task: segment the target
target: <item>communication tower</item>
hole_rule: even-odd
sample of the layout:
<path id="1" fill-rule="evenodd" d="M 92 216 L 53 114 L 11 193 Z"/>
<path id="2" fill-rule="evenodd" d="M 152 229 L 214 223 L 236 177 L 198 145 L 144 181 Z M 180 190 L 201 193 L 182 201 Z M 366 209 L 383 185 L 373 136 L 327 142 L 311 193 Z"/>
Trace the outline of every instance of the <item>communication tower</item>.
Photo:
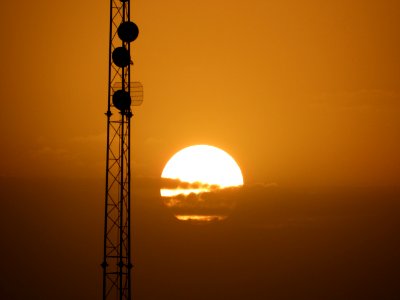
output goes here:
<path id="1" fill-rule="evenodd" d="M 137 37 L 139 33 L 138 27 L 130 19 L 130 0 L 110 0 L 109 65 L 109 76 L 107 110 L 106 114 L 107 120 L 106 174 L 105 193 L 104 253 L 104 259 L 102 263 L 103 273 L 103 300 L 128 300 L 132 299 L 131 278 L 132 261 L 131 252 L 131 228 L 130 224 L 131 196 L 131 182 L 130 159 L 131 136 L 130 132 L 132 113 L 131 105 L 140 105 L 143 100 L 143 86 L 138 82 L 131 82 L 131 68 L 133 64 L 131 57 L 131 44 Z"/>

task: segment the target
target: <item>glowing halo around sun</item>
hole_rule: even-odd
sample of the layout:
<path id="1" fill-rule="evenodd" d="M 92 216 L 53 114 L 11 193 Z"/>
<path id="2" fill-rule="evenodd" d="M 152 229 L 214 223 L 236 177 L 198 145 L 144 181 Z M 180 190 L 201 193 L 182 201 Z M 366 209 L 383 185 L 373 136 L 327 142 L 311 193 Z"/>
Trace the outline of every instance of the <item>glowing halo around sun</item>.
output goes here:
<path id="1" fill-rule="evenodd" d="M 222 191 L 229 188 L 239 187 L 243 185 L 243 178 L 242 173 L 238 165 L 232 157 L 224 151 L 216 147 L 207 145 L 194 145 L 181 150 L 171 157 L 164 168 L 161 177 L 165 180 L 170 180 L 173 185 L 161 187 L 160 192 L 165 204 L 173 210 L 176 218 L 180 220 L 187 220 L 199 222 L 225 219 L 228 212 L 233 206 L 232 202 Z"/>

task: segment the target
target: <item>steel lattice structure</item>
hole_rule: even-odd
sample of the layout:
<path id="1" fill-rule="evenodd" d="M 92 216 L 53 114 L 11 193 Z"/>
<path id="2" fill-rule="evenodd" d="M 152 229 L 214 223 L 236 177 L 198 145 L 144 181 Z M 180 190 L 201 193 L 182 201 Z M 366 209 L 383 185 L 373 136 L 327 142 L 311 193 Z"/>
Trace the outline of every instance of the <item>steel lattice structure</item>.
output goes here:
<path id="1" fill-rule="evenodd" d="M 131 83 L 131 49 L 130 44 L 138 35 L 137 25 L 130 21 L 130 0 L 110 0 L 110 25 L 109 48 L 109 77 L 107 111 L 107 138 L 106 161 L 105 217 L 104 232 L 104 259 L 102 263 L 103 271 L 103 299 L 128 300 L 132 299 L 131 278 L 132 261 L 131 254 L 131 230 L 130 226 L 131 190 L 130 153 L 131 136 L 130 131 L 132 114 L 131 105 L 140 104 L 142 100 L 142 87 L 140 83 Z"/>

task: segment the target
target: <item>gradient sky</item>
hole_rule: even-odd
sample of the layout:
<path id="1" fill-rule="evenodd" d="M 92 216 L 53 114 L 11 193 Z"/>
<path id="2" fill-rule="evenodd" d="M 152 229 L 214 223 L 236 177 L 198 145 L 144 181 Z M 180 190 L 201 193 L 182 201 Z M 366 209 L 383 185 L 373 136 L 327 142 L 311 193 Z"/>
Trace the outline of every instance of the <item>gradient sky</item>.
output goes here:
<path id="1" fill-rule="evenodd" d="M 132 1 L 132 18 L 139 26 L 140 34 L 132 49 L 134 79 L 144 84 L 144 104 L 134 111 L 132 133 L 133 172 L 135 192 L 135 292 L 138 300 L 171 299 L 189 299 L 188 293 L 195 292 L 190 299 L 294 299 L 369 299 L 397 299 L 400 292 L 394 279 L 400 276 L 398 228 L 400 161 L 400 2 L 392 0 L 370 1 L 263 0 L 145 1 Z M 0 147 L 1 229 L 2 242 L 1 253 L 5 262 L 1 267 L 0 299 L 99 299 L 106 131 L 109 1 L 4 1 L 1 11 L 0 84 L 2 142 Z M 241 167 L 247 187 L 237 194 L 238 207 L 225 223 L 197 227 L 177 222 L 161 203 L 159 177 L 168 159 L 179 150 L 194 144 L 208 144 L 221 148 L 233 156 Z M 395 187 L 381 190 L 376 186 Z"/>
<path id="2" fill-rule="evenodd" d="M 133 127 L 135 175 L 157 178 L 168 159 L 181 148 L 194 144 L 211 144 L 225 150 L 235 158 L 243 170 L 247 182 L 273 182 L 292 185 L 303 184 L 396 184 L 400 175 L 399 137 L 400 133 L 400 58 L 400 4 L 396 1 L 232 1 L 204 1 L 196 2 L 174 0 L 170 1 L 134 1 L 132 14 L 141 31 L 133 49 L 134 79 L 143 82 L 145 94 L 143 106 L 136 110 Z M 0 166 L 2 176 L 77 177 L 103 177 L 105 150 L 107 71 L 108 1 L 67 1 L 56 4 L 48 0 L 24 1 L 3 3 L 0 33 L 5 43 L 0 52 L 2 62 L 0 96 L 3 101 L 1 116 L 3 135 Z"/>

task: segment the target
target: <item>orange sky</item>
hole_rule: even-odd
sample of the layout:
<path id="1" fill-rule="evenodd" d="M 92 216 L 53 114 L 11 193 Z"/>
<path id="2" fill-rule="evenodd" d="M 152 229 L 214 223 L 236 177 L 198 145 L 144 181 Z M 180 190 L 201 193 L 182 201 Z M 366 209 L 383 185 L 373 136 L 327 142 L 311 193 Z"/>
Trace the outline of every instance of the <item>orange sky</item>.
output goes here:
<path id="1" fill-rule="evenodd" d="M 143 106 L 136 110 L 133 126 L 133 173 L 139 176 L 158 177 L 166 161 L 179 149 L 194 144 L 210 144 L 224 149 L 238 161 L 248 182 L 316 185 L 396 184 L 400 175 L 400 85 L 400 41 L 400 4 L 396 1 L 260 1 L 172 1 L 136 1 L 132 3 L 134 19 L 141 31 L 133 49 L 134 79 L 143 82 L 145 94 Z M 108 1 L 67 1 L 55 3 L 47 0 L 23 1 L 3 3 L 0 28 L 3 42 L 0 52 L 2 64 L 0 97 L 3 102 L 1 117 L 3 133 L 0 164 L 1 176 L 46 177 L 104 177 L 107 75 Z"/>
<path id="2" fill-rule="evenodd" d="M 209 300 L 219 299 L 280 300 L 399 299 L 400 241 L 399 233 L 400 191 L 400 1 L 391 0 L 372 1 L 260 0 L 236 1 L 219 0 L 187 1 L 180 0 L 157 1 L 132 0 L 133 19 L 140 27 L 140 36 L 133 44 L 134 78 L 144 84 L 144 103 L 135 113 L 132 130 L 133 270 L 134 300 L 174 299 Z M 100 299 L 103 234 L 106 124 L 109 2 L 105 0 L 69 1 L 3 1 L 0 12 L 1 59 L 0 86 L 2 140 L 0 150 L 0 255 L 3 259 L 0 269 L 0 299 Z M 163 206 L 159 192 L 161 172 L 168 159 L 179 150 L 192 144 L 210 144 L 225 150 L 235 158 L 244 173 L 245 186 L 229 194 L 236 206 L 225 221 L 199 226 L 176 220 L 170 210 Z M 375 185 L 397 185 L 377 189 Z"/>

